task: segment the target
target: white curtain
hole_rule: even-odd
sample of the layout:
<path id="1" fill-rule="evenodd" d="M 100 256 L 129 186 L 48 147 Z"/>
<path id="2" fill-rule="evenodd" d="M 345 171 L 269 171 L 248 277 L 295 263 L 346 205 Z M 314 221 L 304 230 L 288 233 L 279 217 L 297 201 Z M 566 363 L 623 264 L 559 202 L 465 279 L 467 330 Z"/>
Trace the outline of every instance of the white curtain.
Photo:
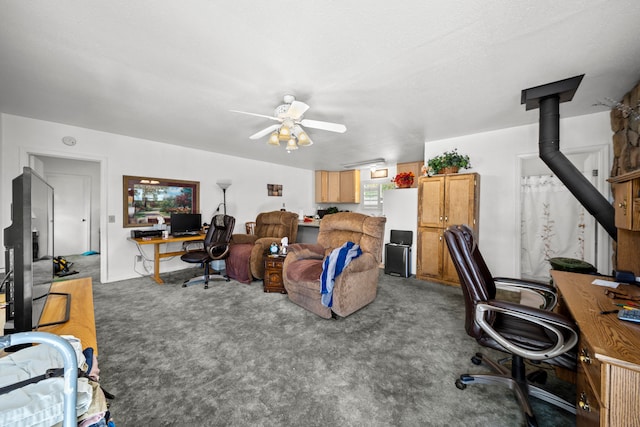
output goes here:
<path id="1" fill-rule="evenodd" d="M 551 267 L 548 260 L 554 257 L 564 257 L 583 260 L 590 263 L 595 258 L 594 231 L 595 223 L 593 218 L 567 189 L 558 178 L 551 175 L 521 177 L 521 209 L 522 215 L 521 234 L 521 276 L 525 277 L 546 280 L 550 277 L 549 271 Z"/>

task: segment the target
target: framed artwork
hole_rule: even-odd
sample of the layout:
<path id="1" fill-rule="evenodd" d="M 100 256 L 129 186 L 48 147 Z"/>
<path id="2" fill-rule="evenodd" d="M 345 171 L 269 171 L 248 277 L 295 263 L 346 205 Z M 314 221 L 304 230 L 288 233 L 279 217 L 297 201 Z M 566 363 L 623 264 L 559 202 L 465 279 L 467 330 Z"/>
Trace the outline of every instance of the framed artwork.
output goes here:
<path id="1" fill-rule="evenodd" d="M 275 196 L 280 197 L 282 196 L 283 186 L 278 184 L 267 184 L 268 196 Z"/>
<path id="2" fill-rule="evenodd" d="M 158 178 L 130 176 L 123 176 L 123 227 L 140 227 L 151 226 L 158 223 L 161 217 L 167 224 L 172 213 L 199 213 L 199 182 Z"/>
<path id="3" fill-rule="evenodd" d="M 371 171 L 370 174 L 371 179 L 380 178 L 386 178 L 388 175 L 388 169 L 377 169 Z"/>

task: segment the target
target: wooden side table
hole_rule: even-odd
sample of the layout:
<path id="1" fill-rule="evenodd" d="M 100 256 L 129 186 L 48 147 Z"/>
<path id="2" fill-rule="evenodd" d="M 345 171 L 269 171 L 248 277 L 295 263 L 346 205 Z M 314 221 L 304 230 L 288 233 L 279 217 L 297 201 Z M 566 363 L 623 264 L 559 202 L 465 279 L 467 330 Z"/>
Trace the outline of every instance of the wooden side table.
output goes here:
<path id="1" fill-rule="evenodd" d="M 264 258 L 265 274 L 264 272 L 263 288 L 264 292 L 277 292 L 285 294 L 287 293 L 284 287 L 282 273 L 283 265 L 286 255 L 265 255 Z"/>

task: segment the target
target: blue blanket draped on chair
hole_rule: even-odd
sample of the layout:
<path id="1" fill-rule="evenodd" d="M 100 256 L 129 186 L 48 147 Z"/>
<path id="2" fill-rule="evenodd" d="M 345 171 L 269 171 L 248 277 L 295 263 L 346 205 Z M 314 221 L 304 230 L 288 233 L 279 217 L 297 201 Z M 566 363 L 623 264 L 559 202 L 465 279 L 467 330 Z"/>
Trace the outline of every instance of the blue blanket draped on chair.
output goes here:
<path id="1" fill-rule="evenodd" d="M 339 275 L 352 259 L 359 257 L 363 253 L 359 245 L 349 241 L 344 244 L 339 248 L 334 249 L 326 259 L 323 264 L 323 271 L 321 275 L 321 303 L 327 307 L 332 307 L 332 295 L 335 281 L 335 277 Z"/>

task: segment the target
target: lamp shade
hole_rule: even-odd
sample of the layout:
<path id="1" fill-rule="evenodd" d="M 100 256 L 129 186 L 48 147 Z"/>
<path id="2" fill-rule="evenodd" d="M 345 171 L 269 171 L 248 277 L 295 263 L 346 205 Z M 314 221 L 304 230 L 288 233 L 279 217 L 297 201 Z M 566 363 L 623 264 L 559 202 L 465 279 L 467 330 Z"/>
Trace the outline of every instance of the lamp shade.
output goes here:
<path id="1" fill-rule="evenodd" d="M 298 148 L 298 147 L 294 138 L 293 137 L 288 140 L 286 148 L 287 151 L 297 150 Z"/>
<path id="2" fill-rule="evenodd" d="M 279 146 L 280 144 L 279 136 L 277 131 L 275 132 L 273 132 L 270 136 L 268 142 L 269 145 Z"/>
<path id="3" fill-rule="evenodd" d="M 229 180 L 219 180 L 221 181 L 217 181 L 216 183 L 223 191 L 230 187 L 231 183 L 231 181 Z"/>

